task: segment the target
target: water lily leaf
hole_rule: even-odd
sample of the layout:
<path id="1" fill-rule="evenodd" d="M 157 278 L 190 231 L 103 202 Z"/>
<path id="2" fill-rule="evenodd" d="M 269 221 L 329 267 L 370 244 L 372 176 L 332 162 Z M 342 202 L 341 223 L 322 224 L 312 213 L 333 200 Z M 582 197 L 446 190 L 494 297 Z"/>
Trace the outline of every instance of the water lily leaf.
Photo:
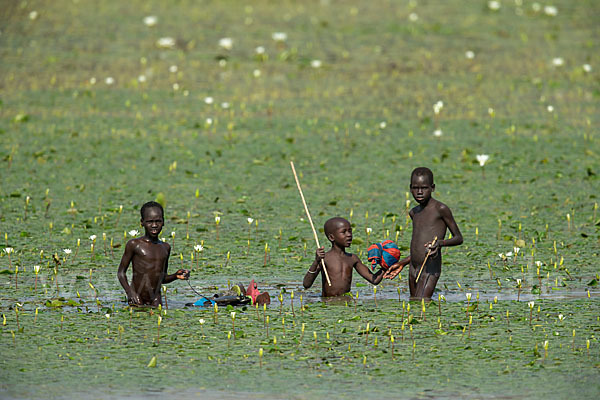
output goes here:
<path id="1" fill-rule="evenodd" d="M 163 192 L 159 192 L 156 197 L 155 200 L 155 201 L 163 206 L 163 208 L 166 208 L 166 197 L 164 193 Z"/>
<path id="2" fill-rule="evenodd" d="M 591 286 L 596 286 L 598 285 L 598 281 L 597 279 L 593 279 L 586 285 Z"/>
<path id="3" fill-rule="evenodd" d="M 150 361 L 147 366 L 148 368 L 152 368 L 156 367 L 157 361 L 156 355 L 155 357 L 154 355 Z"/>

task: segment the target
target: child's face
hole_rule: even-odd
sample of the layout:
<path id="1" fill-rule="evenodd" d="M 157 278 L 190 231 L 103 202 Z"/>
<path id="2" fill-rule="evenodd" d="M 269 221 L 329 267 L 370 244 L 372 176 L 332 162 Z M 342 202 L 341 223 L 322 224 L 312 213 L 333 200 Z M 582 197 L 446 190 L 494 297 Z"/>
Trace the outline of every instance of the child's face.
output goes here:
<path id="1" fill-rule="evenodd" d="M 141 225 L 144 227 L 146 235 L 153 238 L 157 238 L 163 228 L 164 222 L 162 213 L 160 209 L 156 207 L 149 207 L 144 212 L 144 216 L 141 220 Z"/>
<path id="2" fill-rule="evenodd" d="M 351 246 L 352 240 L 352 228 L 348 222 L 340 221 L 335 228 L 329 235 L 329 240 L 334 243 L 339 247 L 347 248 Z"/>
<path id="3" fill-rule="evenodd" d="M 435 185 L 431 183 L 428 177 L 423 175 L 415 175 L 411 180 L 410 189 L 413 197 L 420 205 L 427 204 L 432 194 L 435 189 Z"/>

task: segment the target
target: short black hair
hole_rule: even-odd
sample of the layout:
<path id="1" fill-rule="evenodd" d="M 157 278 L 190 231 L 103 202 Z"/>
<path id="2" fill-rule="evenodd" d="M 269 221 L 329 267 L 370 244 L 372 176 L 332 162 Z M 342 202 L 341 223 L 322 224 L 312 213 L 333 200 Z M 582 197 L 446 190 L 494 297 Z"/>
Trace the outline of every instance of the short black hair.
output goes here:
<path id="1" fill-rule="evenodd" d="M 344 218 L 340 217 L 334 217 L 327 220 L 324 225 L 324 232 L 327 237 L 328 237 L 330 233 L 334 233 L 333 232 L 340 223 L 346 223 L 350 226 L 350 222 Z"/>
<path id="2" fill-rule="evenodd" d="M 156 208 L 160 209 L 163 218 L 164 220 L 164 210 L 161 204 L 155 201 L 149 201 L 142 205 L 140 212 L 141 218 L 143 221 L 144 217 L 144 213 L 146 209 L 151 208 Z"/>
<path id="3" fill-rule="evenodd" d="M 432 171 L 429 168 L 425 167 L 418 167 L 413 170 L 411 176 L 411 181 L 412 183 L 412 179 L 416 176 L 424 176 L 428 178 L 431 185 L 434 185 L 434 179 Z"/>

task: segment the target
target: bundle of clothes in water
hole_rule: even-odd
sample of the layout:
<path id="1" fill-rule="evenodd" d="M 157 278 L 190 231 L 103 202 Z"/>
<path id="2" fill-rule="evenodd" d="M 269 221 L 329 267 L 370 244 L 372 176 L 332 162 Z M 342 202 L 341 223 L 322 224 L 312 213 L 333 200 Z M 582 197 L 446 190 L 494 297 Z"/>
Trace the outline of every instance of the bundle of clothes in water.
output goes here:
<path id="1" fill-rule="evenodd" d="M 270 304 L 270 296 L 268 292 L 261 293 L 258 289 L 256 283 L 252 280 L 247 289 L 241 284 L 233 285 L 227 292 L 220 294 L 215 294 L 211 297 L 202 297 L 193 303 L 187 303 L 186 306 L 210 307 L 216 304 L 220 306 L 225 306 L 229 305 L 236 306 L 251 304 L 256 304 L 261 305 L 266 304 Z"/>

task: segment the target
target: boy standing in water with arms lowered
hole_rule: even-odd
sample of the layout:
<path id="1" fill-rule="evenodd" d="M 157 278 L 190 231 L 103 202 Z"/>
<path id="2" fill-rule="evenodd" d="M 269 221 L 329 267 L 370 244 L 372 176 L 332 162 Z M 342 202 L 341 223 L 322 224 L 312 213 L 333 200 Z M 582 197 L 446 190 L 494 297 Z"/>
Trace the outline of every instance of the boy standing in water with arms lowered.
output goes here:
<path id="1" fill-rule="evenodd" d="M 130 305 L 158 307 L 162 303 L 161 296 L 161 285 L 172 282 L 177 279 L 189 279 L 189 270 L 179 269 L 175 274 L 167 275 L 169 257 L 171 248 L 168 243 L 160 241 L 158 237 L 164 225 L 164 213 L 163 208 L 158 202 L 148 202 L 143 205 L 140 211 L 141 215 L 141 224 L 145 230 L 145 235 L 127 242 L 123 256 L 118 269 L 118 278 L 127 295 Z M 127 280 L 126 272 L 131 262 L 133 271 L 131 286 Z"/>
<path id="2" fill-rule="evenodd" d="M 450 210 L 446 205 L 431 197 L 435 189 L 433 174 L 428 168 L 420 167 L 413 170 L 411 177 L 410 190 L 418 205 L 409 212 L 413 225 L 410 253 L 409 285 L 411 297 L 422 298 L 431 298 L 441 272 L 442 259 L 441 252 L 441 247 L 456 246 L 463 243 L 463 238 Z M 385 277 L 393 279 L 403 268 L 392 266 L 386 273 Z M 447 228 L 451 233 L 453 238 L 444 240 Z M 423 265 L 423 269 L 420 276 L 418 275 Z"/>

